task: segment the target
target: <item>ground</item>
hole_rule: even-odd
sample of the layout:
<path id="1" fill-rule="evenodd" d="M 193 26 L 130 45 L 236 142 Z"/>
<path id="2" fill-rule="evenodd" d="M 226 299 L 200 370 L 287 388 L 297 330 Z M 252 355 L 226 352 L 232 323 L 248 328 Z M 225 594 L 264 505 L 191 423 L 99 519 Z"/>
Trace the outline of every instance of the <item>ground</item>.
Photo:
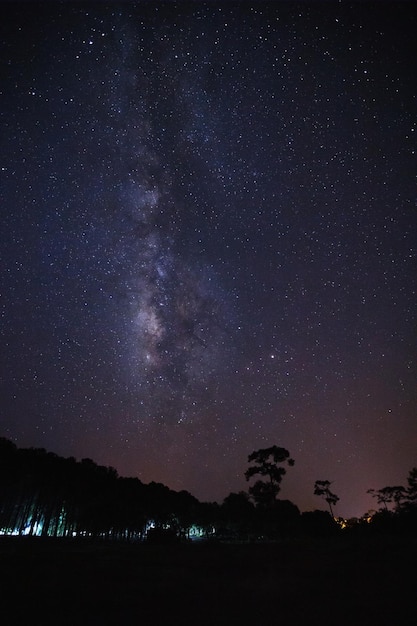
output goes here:
<path id="1" fill-rule="evenodd" d="M 409 539 L 374 537 L 370 539 L 359 538 L 297 541 L 251 545 L 233 544 L 139 545 L 90 543 L 77 541 L 5 538 L 0 541 L 1 624 L 7 626 L 26 624 L 48 626 L 128 626 L 132 624 L 179 626 L 212 626 L 304 624 L 355 626 L 414 626 L 417 622 L 417 607 L 415 602 L 417 541 Z"/>

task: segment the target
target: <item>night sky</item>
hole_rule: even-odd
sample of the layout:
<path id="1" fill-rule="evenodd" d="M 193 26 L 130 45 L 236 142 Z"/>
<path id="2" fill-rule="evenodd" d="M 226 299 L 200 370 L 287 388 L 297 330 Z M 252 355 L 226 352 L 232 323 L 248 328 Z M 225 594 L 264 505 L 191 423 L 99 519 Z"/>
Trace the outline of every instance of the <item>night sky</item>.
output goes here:
<path id="1" fill-rule="evenodd" d="M 377 506 L 366 489 L 406 483 L 409 470 L 417 465 L 416 150 L 417 124 L 417 7 L 416 3 L 261 3 L 10 3 L 1 4 L 0 151 L 1 433 L 21 447 L 42 447 L 63 456 L 88 457 L 116 468 L 120 475 L 161 482 L 176 490 L 186 489 L 202 501 L 221 500 L 230 492 L 248 488 L 244 476 L 250 451 L 275 445 L 287 448 L 296 462 L 284 478 L 281 497 L 291 499 L 302 511 L 327 506 L 313 492 L 315 479 L 329 480 L 340 499 L 335 514 L 356 517 Z"/>

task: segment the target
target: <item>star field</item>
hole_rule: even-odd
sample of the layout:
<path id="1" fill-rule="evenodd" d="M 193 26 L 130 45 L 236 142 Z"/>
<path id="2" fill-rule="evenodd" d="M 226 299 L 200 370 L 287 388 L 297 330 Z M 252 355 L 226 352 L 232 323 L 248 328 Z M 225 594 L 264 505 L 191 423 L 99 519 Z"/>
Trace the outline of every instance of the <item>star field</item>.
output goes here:
<path id="1" fill-rule="evenodd" d="M 414 3 L 251 2 L 153 3 L 7 3 L 1 6 L 1 242 L 1 393 L 0 434 L 23 446 L 44 447 L 64 456 L 87 457 L 145 481 L 160 481 L 175 489 L 186 489 L 201 500 L 222 500 L 229 492 L 244 489 L 247 454 L 260 447 L 285 446 L 296 461 L 284 479 L 282 495 L 305 510 L 322 506 L 312 490 L 316 479 L 331 480 L 339 499 L 337 514 L 360 515 L 375 505 L 366 489 L 404 483 L 409 470 L 416 465 L 417 424 L 416 413 L 416 148 L 417 126 L 415 29 L 417 15 Z"/>

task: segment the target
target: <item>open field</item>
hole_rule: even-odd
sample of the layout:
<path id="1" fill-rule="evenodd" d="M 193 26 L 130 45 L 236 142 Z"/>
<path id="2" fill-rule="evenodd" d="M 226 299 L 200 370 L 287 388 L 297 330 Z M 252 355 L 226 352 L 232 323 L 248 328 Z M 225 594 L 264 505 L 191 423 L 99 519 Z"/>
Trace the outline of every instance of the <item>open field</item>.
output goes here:
<path id="1" fill-rule="evenodd" d="M 158 546 L 153 545 L 93 544 L 78 541 L 2 538 L 0 544 L 1 622 L 3 626 L 26 624 L 48 626 L 109 625 L 126 626 L 132 624 L 181 626 L 185 625 L 208 626 L 307 624 L 359 626 L 413 626 L 417 623 L 417 542 L 404 539 L 375 537 L 370 540 L 359 538 L 255 545 L 201 544 Z"/>

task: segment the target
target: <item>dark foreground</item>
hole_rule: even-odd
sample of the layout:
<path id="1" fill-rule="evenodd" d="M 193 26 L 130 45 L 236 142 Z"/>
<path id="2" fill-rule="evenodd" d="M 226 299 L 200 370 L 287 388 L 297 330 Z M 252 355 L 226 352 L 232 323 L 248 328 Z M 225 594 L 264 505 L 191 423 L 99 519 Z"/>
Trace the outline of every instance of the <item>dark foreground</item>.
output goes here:
<path id="1" fill-rule="evenodd" d="M 8 626 L 25 624 L 48 626 L 104 625 L 184 626 L 287 625 L 414 626 L 417 622 L 417 541 L 407 539 L 374 537 L 370 541 L 362 538 L 252 545 L 208 544 L 159 546 L 152 545 L 90 544 L 78 541 L 2 538 L 0 542 L 0 571 L 1 625 Z"/>

